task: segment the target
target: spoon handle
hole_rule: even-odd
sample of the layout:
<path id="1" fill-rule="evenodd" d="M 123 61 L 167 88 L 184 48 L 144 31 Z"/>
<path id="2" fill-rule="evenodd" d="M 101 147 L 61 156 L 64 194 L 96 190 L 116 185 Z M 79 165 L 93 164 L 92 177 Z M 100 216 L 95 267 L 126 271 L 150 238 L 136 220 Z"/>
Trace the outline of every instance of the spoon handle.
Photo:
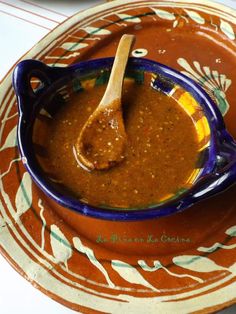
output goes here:
<path id="1" fill-rule="evenodd" d="M 124 75 L 128 59 L 130 52 L 135 40 L 135 36 L 133 35 L 126 34 L 122 36 L 118 46 L 113 65 L 112 69 L 106 90 L 104 95 L 99 105 L 99 107 L 103 107 L 108 105 L 112 103 L 114 100 L 119 99 L 121 98 L 122 90 Z"/>

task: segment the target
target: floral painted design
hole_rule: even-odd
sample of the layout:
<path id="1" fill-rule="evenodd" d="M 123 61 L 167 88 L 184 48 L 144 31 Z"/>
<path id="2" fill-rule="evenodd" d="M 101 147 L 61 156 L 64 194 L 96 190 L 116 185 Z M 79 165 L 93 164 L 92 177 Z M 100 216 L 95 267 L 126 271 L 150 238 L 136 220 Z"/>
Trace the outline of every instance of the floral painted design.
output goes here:
<path id="1" fill-rule="evenodd" d="M 181 72 L 199 83 L 208 93 L 216 102 L 223 116 L 228 112 L 229 108 L 229 104 L 227 100 L 226 93 L 232 83 L 231 79 L 227 78 L 225 74 L 221 74 L 216 70 L 211 70 L 209 66 L 201 66 L 199 62 L 195 61 L 191 64 L 184 58 L 179 58 L 177 61 L 180 66 L 184 69 Z"/>

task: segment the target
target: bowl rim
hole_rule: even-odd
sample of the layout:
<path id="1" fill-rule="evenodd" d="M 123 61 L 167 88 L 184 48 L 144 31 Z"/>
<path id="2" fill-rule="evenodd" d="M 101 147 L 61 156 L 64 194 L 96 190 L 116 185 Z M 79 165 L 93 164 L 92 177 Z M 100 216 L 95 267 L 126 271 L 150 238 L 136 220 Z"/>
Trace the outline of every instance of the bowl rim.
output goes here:
<path id="1" fill-rule="evenodd" d="M 28 139 L 35 120 L 35 103 L 39 103 L 46 91 L 53 89 L 54 84 L 74 74 L 77 76 L 82 76 L 95 69 L 111 68 L 114 58 L 112 57 L 84 61 L 64 68 L 54 67 L 50 67 L 36 60 L 24 60 L 17 65 L 13 73 L 13 85 L 17 96 L 19 115 L 17 130 L 17 135 L 18 145 L 22 160 L 24 165 L 37 185 L 51 198 L 64 207 L 69 208 L 84 215 L 100 219 L 124 221 L 140 220 L 154 218 L 158 218 L 179 212 L 189 207 L 197 202 L 222 190 L 231 185 L 236 180 L 236 145 L 232 137 L 226 130 L 223 118 L 217 106 L 214 102 L 201 86 L 190 78 L 179 72 L 163 64 L 144 58 L 129 58 L 127 69 L 132 68 L 162 75 L 172 80 L 175 84 L 179 85 L 192 94 L 203 109 L 211 130 L 210 135 L 209 157 L 203 168 L 199 183 L 193 185 L 187 192 L 182 194 L 181 198 L 163 204 L 141 209 L 131 209 L 113 208 L 111 209 L 100 206 L 99 207 L 87 204 L 80 200 L 67 196 L 55 189 L 45 177 L 42 172 L 30 146 Z M 222 147 L 222 143 L 226 143 L 230 145 L 230 159 L 235 159 L 235 161 L 228 172 L 229 174 L 224 182 L 209 190 L 209 185 L 219 180 L 217 161 L 217 156 L 221 155 Z M 46 85 L 36 94 L 32 93 L 30 82 L 32 76 L 39 77 Z M 213 177 L 212 172 L 215 168 Z"/>

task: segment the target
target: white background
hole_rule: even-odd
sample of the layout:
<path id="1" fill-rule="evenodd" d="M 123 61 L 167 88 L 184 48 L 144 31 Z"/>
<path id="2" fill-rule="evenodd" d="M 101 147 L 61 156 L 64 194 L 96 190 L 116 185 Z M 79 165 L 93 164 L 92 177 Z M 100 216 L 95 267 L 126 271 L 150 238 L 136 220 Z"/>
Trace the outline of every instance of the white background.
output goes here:
<path id="1" fill-rule="evenodd" d="M 6 0 L 0 2 L 0 38 L 1 42 L 0 55 L 0 81 L 6 73 L 17 60 L 49 31 L 46 27 L 51 29 L 66 18 L 64 15 L 69 16 L 84 8 L 90 7 L 103 2 L 102 0 L 86 1 L 61 1 L 31 0 L 31 3 L 38 5 L 50 10 L 55 10 L 58 14 L 31 5 L 19 0 Z M 70 310 L 55 302 L 34 288 L 16 272 L 10 266 L 0 254 L 0 314 L 13 314 L 17 313 L 32 314 L 65 314 L 76 313 Z M 44 20 L 41 16 L 36 17 L 25 11 L 18 10 L 15 6 L 19 6 L 25 10 L 29 10 L 41 15 L 47 15 L 51 20 Z M 236 8 L 236 0 L 218 0 L 217 2 Z M 225 314 L 236 314 L 236 305 L 218 313 Z M 32 21 L 39 25 L 32 25 L 24 19 Z"/>

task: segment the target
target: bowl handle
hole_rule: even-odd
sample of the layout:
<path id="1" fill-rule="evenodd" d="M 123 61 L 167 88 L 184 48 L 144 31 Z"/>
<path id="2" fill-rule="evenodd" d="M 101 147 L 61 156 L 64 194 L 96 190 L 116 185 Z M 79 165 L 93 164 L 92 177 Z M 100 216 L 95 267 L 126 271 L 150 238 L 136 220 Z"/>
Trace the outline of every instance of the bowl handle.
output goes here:
<path id="1" fill-rule="evenodd" d="M 48 66 L 41 62 L 36 60 L 24 60 L 19 63 L 15 68 L 13 74 L 13 78 L 12 80 L 14 89 L 17 97 L 20 116 L 23 115 L 25 120 L 30 117 L 34 109 L 34 104 L 37 97 L 43 92 L 55 81 L 62 75 L 66 75 L 69 72 L 67 68 L 61 68 L 55 67 L 55 68 Z M 31 85 L 31 78 L 37 78 L 41 82 L 41 86 L 35 91 Z"/>
<path id="2" fill-rule="evenodd" d="M 221 144 L 219 146 L 220 148 L 216 156 L 217 160 L 215 168 L 212 173 L 209 174 L 202 178 L 193 189 L 191 195 L 196 201 L 199 200 L 204 199 L 222 191 L 223 191 L 235 183 L 236 183 L 236 143 L 225 129 L 223 136 L 218 137 L 222 140 L 219 140 Z"/>

